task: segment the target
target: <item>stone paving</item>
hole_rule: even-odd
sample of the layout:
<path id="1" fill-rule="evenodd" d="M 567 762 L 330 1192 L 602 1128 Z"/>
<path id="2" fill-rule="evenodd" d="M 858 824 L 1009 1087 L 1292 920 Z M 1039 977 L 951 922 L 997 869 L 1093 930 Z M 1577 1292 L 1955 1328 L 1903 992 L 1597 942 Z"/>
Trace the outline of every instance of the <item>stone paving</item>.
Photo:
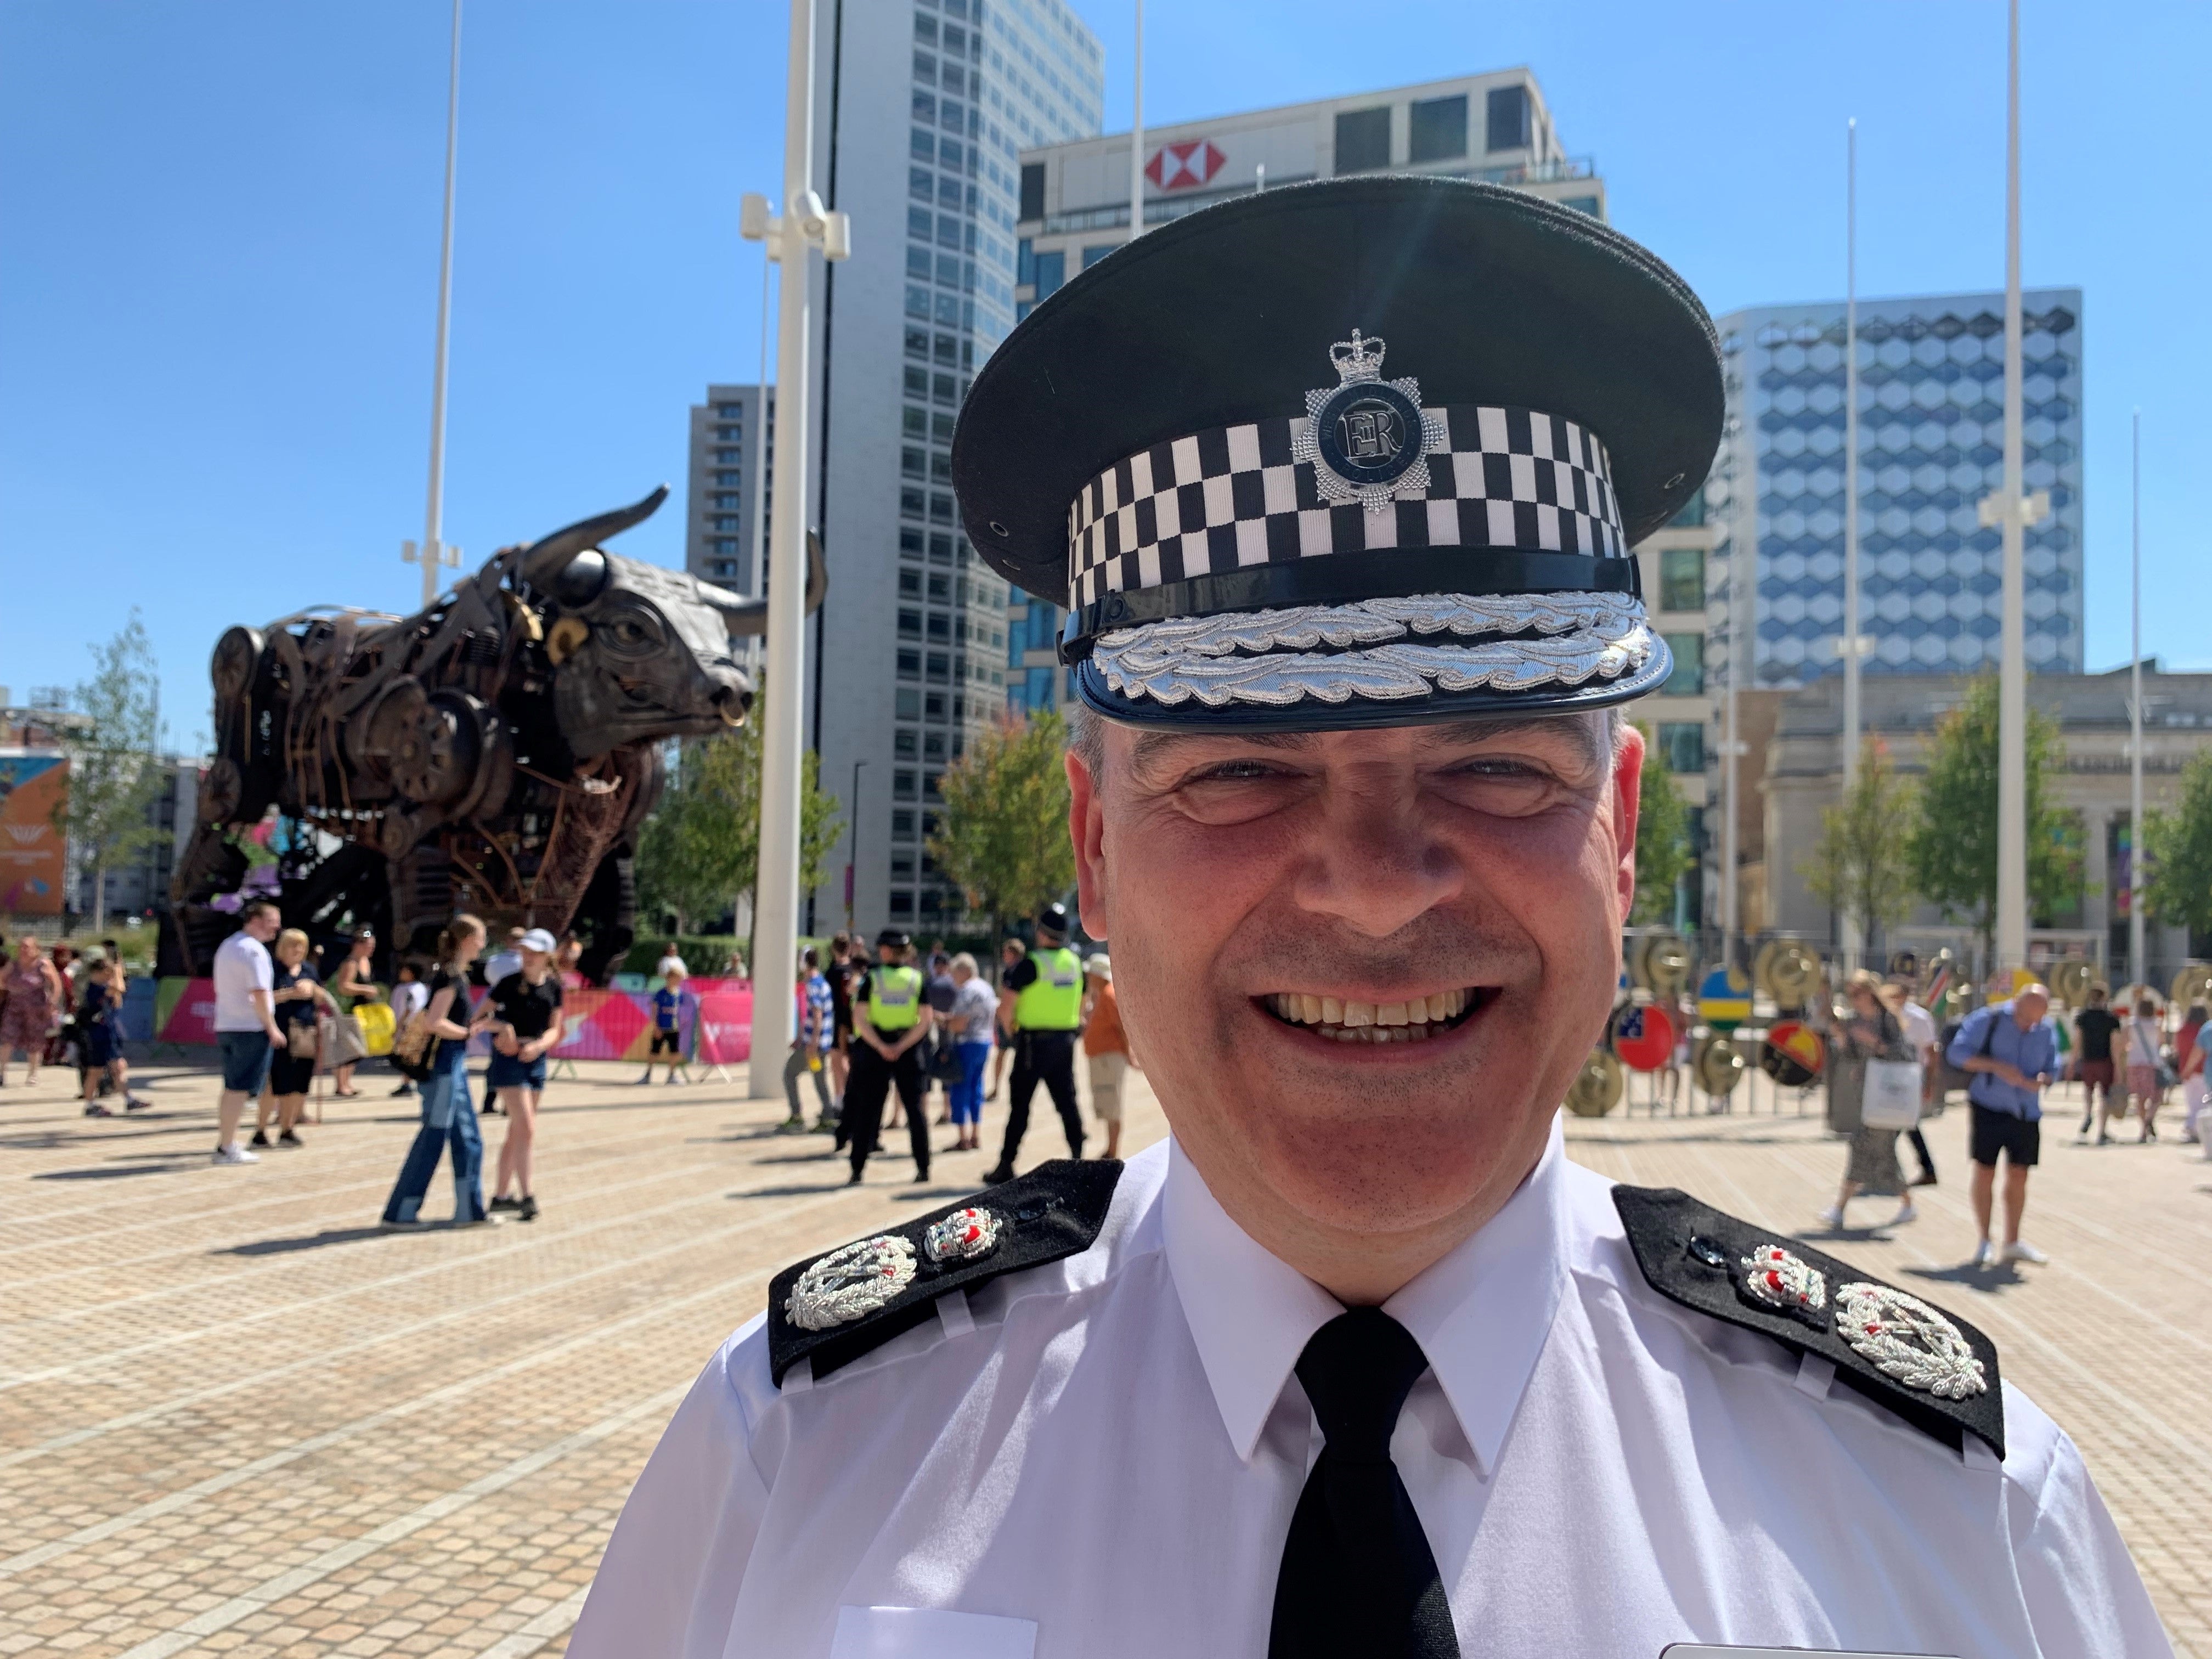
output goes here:
<path id="1" fill-rule="evenodd" d="M 415 1121 L 382 1076 L 303 1129 L 307 1146 L 242 1169 L 210 1167 L 215 1079 L 204 1071 L 151 1067 L 142 1078 L 156 1109 L 139 1118 L 85 1121 L 53 1071 L 27 1089 L 16 1066 L 0 1102 L 0 1655 L 434 1655 L 491 1659 L 559 1654 L 618 1507 L 678 1397 L 715 1345 L 761 1304 L 769 1277 L 787 1261 L 960 1195 L 991 1154 L 940 1154 L 933 1183 L 915 1186 L 904 1156 L 881 1158 L 863 1188 L 847 1189 L 824 1138 L 774 1135 L 781 1104 L 745 1100 L 741 1082 L 642 1086 L 611 1065 L 554 1085 L 540 1128 L 539 1221 L 384 1237 L 374 1224 Z M 2189 1146 L 2073 1147 L 2057 1102 L 2027 1232 L 2055 1256 L 2047 1267 L 1968 1273 L 1963 1111 L 1929 1126 L 1944 1184 L 1920 1193 L 1922 1219 L 1897 1231 L 1803 1236 L 1966 1311 L 1998 1340 L 2008 1370 L 2079 1440 L 2182 1651 L 2212 1659 L 2211 1279 L 2193 1268 L 2212 1243 L 2212 1171 Z M 1843 1150 L 1761 1080 L 1731 1115 L 1654 1115 L 1646 1105 L 1568 1127 L 1576 1158 L 1626 1180 L 1681 1186 L 1778 1231 L 1801 1231 L 1832 1194 Z M 1128 1151 L 1165 1132 L 1157 1103 L 1132 1076 Z M 1031 1128 L 1031 1160 L 1060 1149 L 1049 1110 Z M 1869 1200 L 1852 1217 L 1870 1221 L 1892 1206 Z M 483 1121 L 494 1156 L 504 1126 Z M 1002 1106 L 986 1111 L 994 1149 Z"/>

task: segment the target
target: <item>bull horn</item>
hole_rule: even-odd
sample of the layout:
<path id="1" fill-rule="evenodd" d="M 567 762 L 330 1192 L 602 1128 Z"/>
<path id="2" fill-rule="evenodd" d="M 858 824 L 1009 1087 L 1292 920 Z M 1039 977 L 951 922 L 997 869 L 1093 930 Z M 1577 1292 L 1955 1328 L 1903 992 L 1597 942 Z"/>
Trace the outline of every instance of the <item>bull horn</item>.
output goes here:
<path id="1" fill-rule="evenodd" d="M 764 636 L 768 628 L 768 599 L 764 598 L 729 603 L 716 602 L 725 618 L 728 632 L 731 637 Z M 824 550 L 819 533 L 811 528 L 807 533 L 809 567 L 805 596 L 805 613 L 811 615 L 819 609 L 827 592 L 828 576 Z"/>
<path id="2" fill-rule="evenodd" d="M 636 503 L 594 516 L 552 532 L 522 551 L 515 568 L 533 587 L 544 589 L 578 552 L 595 546 L 651 516 L 666 499 L 670 490 L 665 483 Z"/>

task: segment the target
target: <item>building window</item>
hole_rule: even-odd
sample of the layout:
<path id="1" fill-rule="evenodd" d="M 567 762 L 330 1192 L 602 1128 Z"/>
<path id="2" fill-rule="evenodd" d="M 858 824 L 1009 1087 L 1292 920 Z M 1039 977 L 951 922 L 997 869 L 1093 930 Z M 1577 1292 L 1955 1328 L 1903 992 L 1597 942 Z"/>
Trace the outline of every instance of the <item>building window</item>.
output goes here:
<path id="1" fill-rule="evenodd" d="M 929 336 L 927 331 L 909 327 L 904 330 L 904 349 L 907 356 L 926 359 L 929 352 Z"/>
<path id="2" fill-rule="evenodd" d="M 1487 94 L 1486 149 L 1492 152 L 1525 149 L 1530 144 L 1531 105 L 1525 83 L 1516 83 L 1510 86 L 1492 88 Z"/>
<path id="3" fill-rule="evenodd" d="M 902 637 L 920 638 L 922 631 L 922 615 L 919 611 L 902 609 L 897 614 L 897 629 Z"/>
<path id="4" fill-rule="evenodd" d="M 1705 769 L 1705 725 L 1702 722 L 1659 722 L 1656 730 L 1657 750 L 1671 770 L 1677 774 L 1702 774 Z"/>
<path id="5" fill-rule="evenodd" d="M 930 641 L 942 642 L 949 641 L 949 618 L 941 613 L 931 613 L 927 619 L 927 635 Z M 903 620 L 905 613 L 902 613 L 902 626 L 903 629 Z"/>
<path id="6" fill-rule="evenodd" d="M 918 650 L 902 649 L 897 652 L 897 673 L 900 678 L 914 679 L 921 678 L 921 654 Z"/>
<path id="7" fill-rule="evenodd" d="M 899 593 L 902 598 L 920 599 L 921 588 L 921 573 L 917 569 L 903 568 L 899 573 Z"/>
<path id="8" fill-rule="evenodd" d="M 924 738 L 924 754 L 927 758 L 934 761 L 943 761 L 945 750 L 945 738 L 942 733 L 930 732 Z"/>
<path id="9" fill-rule="evenodd" d="M 956 380 L 951 374 L 939 374 L 933 376 L 933 392 L 935 401 L 941 403 L 954 403 L 957 401 L 958 395 Z"/>
<path id="10" fill-rule="evenodd" d="M 900 511 L 904 515 L 919 519 L 925 514 L 925 495 L 921 489 L 902 489 L 900 495 Z"/>
<path id="11" fill-rule="evenodd" d="M 894 917 L 909 917 L 914 914 L 915 896 L 911 891 L 896 890 L 890 895 L 890 911 Z"/>
<path id="12" fill-rule="evenodd" d="M 911 881 L 915 876 L 915 859 L 911 854 L 895 854 L 890 860 L 891 877 L 894 881 Z"/>
<path id="13" fill-rule="evenodd" d="M 1468 152 L 1468 101 L 1465 94 L 1413 102 L 1409 105 L 1409 162 L 1414 164 L 1464 157 Z"/>
<path id="14" fill-rule="evenodd" d="M 1034 257 L 1034 279 L 1036 285 L 1036 297 L 1040 300 L 1048 297 L 1065 283 L 1066 253 L 1063 249 L 1038 253 Z"/>
<path id="15" fill-rule="evenodd" d="M 894 743 L 894 758 L 910 760 L 917 758 L 919 752 L 919 735 L 915 731 L 902 729 L 895 732 Z"/>
<path id="16" fill-rule="evenodd" d="M 1087 270 L 1119 249 L 1123 245 L 1118 242 L 1085 246 L 1082 252 L 1082 268 Z"/>
<path id="17" fill-rule="evenodd" d="M 1596 195 L 1562 198 L 1560 204 L 1567 208 L 1582 212 L 1591 217 L 1602 219 L 1600 199 Z"/>
<path id="18" fill-rule="evenodd" d="M 902 688 L 896 690 L 896 714 L 898 718 L 909 720 L 921 718 L 921 694 L 916 690 Z"/>
<path id="19" fill-rule="evenodd" d="M 926 475 L 926 453 L 919 448 L 908 447 L 902 451 L 902 471 L 907 477 L 920 477 Z"/>
<path id="20" fill-rule="evenodd" d="M 937 442 L 947 444 L 952 441 L 955 434 L 956 418 L 950 415 L 939 413 L 933 416 L 931 424 L 932 434 Z"/>
<path id="21" fill-rule="evenodd" d="M 905 289 L 905 311 L 907 315 L 920 319 L 927 319 L 930 309 L 930 295 L 927 289 L 909 283 Z"/>
<path id="22" fill-rule="evenodd" d="M 950 602 L 950 576 L 942 573 L 931 573 L 928 580 L 929 598 L 939 603 Z M 949 556 L 950 537 L 939 536 L 932 538 L 938 549 L 939 557 Z"/>
<path id="23" fill-rule="evenodd" d="M 1702 696 L 1705 690 L 1704 636 L 1701 633 L 1664 634 L 1663 637 L 1674 657 L 1674 671 L 1661 689 L 1661 695 L 1683 696 Z"/>
<path id="24" fill-rule="evenodd" d="M 918 202 L 927 203 L 933 199 L 935 190 L 933 174 L 927 168 L 915 167 L 909 169 L 909 196 Z"/>
<path id="25" fill-rule="evenodd" d="M 945 494 L 933 494 L 931 497 L 931 516 L 933 520 L 949 524 L 954 521 L 954 503 L 951 496 Z"/>
<path id="26" fill-rule="evenodd" d="M 1669 527 L 1702 527 L 1706 522 L 1705 500 L 1701 485 L 1668 522 Z"/>
<path id="27" fill-rule="evenodd" d="M 1340 112 L 1335 116 L 1334 172 L 1340 174 L 1387 168 L 1390 159 L 1390 112 L 1388 106 Z"/>
<path id="28" fill-rule="evenodd" d="M 928 422 L 926 410 L 908 405 L 902 410 L 902 430 L 908 436 L 919 440 L 927 437 Z M 922 379 L 926 384 L 927 376 L 923 374 Z"/>
<path id="29" fill-rule="evenodd" d="M 915 832 L 915 815 L 911 809 L 894 810 L 891 817 L 891 828 L 893 837 L 899 839 L 912 839 Z"/>
<path id="30" fill-rule="evenodd" d="M 916 775 L 913 771 L 902 769 L 894 772 L 893 790 L 894 798 L 899 799 L 914 799 L 916 794 Z"/>
<path id="31" fill-rule="evenodd" d="M 927 665 L 927 677 L 929 680 L 941 684 L 948 682 L 950 678 L 950 665 L 948 654 L 941 651 L 928 653 Z"/>
<path id="32" fill-rule="evenodd" d="M 907 250 L 907 275 L 922 282 L 929 280 L 933 270 L 932 256 L 927 248 L 909 244 Z"/>
<path id="33" fill-rule="evenodd" d="M 942 801 L 940 785 L 941 773 L 933 771 L 925 773 L 923 779 L 923 792 L 925 799 L 935 801 Z"/>
<path id="34" fill-rule="evenodd" d="M 1705 606 L 1705 553 L 1699 548 L 1666 549 L 1661 554 L 1660 606 L 1665 611 L 1702 611 Z"/>

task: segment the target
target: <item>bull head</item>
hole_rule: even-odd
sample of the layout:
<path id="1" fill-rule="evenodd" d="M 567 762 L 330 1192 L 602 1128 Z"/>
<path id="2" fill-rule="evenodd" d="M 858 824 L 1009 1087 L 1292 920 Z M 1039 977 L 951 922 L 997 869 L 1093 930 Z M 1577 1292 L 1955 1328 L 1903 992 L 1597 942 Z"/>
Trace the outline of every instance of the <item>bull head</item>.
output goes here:
<path id="1" fill-rule="evenodd" d="M 766 632 L 766 599 L 749 599 L 677 571 L 606 553 L 599 544 L 650 516 L 668 496 L 664 485 L 641 501 L 559 530 L 519 553 L 511 568 L 517 583 L 544 607 L 546 649 L 555 665 L 555 707 L 563 738 L 579 759 L 588 759 L 626 742 L 702 734 L 742 724 L 753 697 L 752 683 L 731 654 L 731 640 Z M 826 567 L 818 538 L 811 533 L 807 611 L 817 609 L 826 588 Z"/>

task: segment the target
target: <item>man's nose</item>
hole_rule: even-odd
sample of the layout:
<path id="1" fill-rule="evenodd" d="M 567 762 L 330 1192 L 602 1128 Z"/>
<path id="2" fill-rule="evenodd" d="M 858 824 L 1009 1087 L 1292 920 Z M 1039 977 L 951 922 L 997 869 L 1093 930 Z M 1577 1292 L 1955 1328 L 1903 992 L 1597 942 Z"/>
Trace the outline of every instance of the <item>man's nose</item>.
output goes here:
<path id="1" fill-rule="evenodd" d="M 1310 850 L 1294 884 L 1294 897 L 1301 908 L 1376 939 L 1388 938 L 1427 911 L 1457 897 L 1464 887 L 1464 870 L 1456 853 L 1426 816 L 1412 781 L 1392 781 L 1356 788 L 1329 788 Z"/>

